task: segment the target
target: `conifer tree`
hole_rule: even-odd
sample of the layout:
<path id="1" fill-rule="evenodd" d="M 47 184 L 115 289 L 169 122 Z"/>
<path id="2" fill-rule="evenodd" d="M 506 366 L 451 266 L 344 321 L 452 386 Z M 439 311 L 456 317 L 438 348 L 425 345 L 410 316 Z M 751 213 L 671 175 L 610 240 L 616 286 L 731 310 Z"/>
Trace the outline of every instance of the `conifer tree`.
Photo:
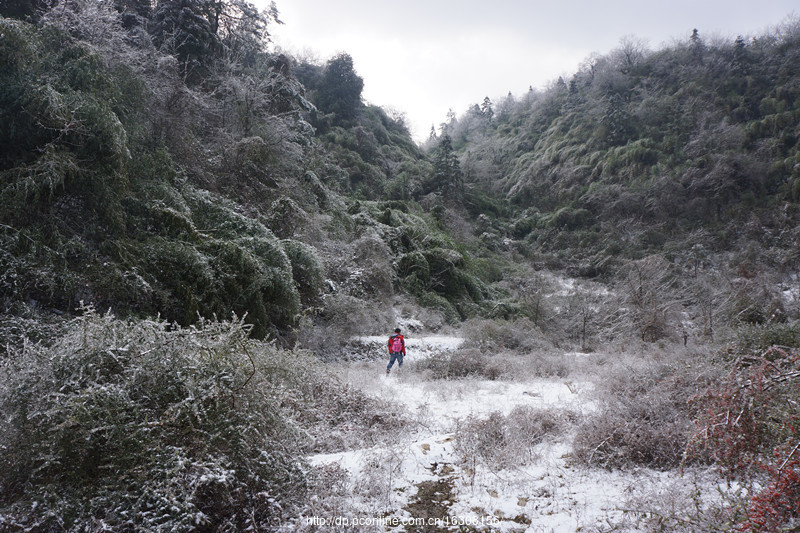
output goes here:
<path id="1" fill-rule="evenodd" d="M 690 43 L 691 52 L 693 57 L 697 63 L 702 64 L 704 59 L 705 46 L 701 38 L 697 29 L 693 29 L 692 34 L 690 37 Z"/>
<path id="2" fill-rule="evenodd" d="M 739 34 L 734 42 L 732 65 L 731 65 L 735 73 L 740 76 L 746 76 L 748 73 L 748 69 L 747 48 L 743 37 Z"/>
<path id="3" fill-rule="evenodd" d="M 435 188 L 441 192 L 447 198 L 455 198 L 459 196 L 463 182 L 463 175 L 458 157 L 453 148 L 451 137 L 445 132 L 441 137 L 436 152 L 434 163 L 434 173 L 433 180 Z"/>
<path id="4" fill-rule="evenodd" d="M 226 51 L 241 55 L 244 49 L 261 50 L 268 38 L 267 27 L 270 20 L 280 23 L 273 3 L 268 12 L 261 12 L 253 5 L 243 0 L 159 0 L 156 4 L 147 29 L 153 37 L 154 44 L 165 52 L 175 55 L 181 63 L 185 76 L 189 79 L 199 80 L 206 74 L 211 64 Z M 130 5 L 134 4 L 137 15 L 142 13 L 147 0 L 118 0 L 118 8 L 130 9 Z"/>
<path id="5" fill-rule="evenodd" d="M 485 118 L 490 120 L 493 117 L 494 113 L 492 106 L 492 102 L 487 95 L 484 99 L 480 109 L 481 113 Z"/>
<path id="6" fill-rule="evenodd" d="M 630 115 L 626 108 L 626 104 L 622 96 L 614 92 L 608 100 L 603 120 L 603 125 L 605 129 L 605 140 L 609 146 L 616 146 L 624 144 L 628 139 L 630 132 Z"/>
<path id="7" fill-rule="evenodd" d="M 180 61 L 184 74 L 188 78 L 196 78 L 203 75 L 219 47 L 219 41 L 211 22 L 203 16 L 203 8 L 199 0 L 162 0 L 157 3 L 151 20 L 148 26 L 149 31 L 153 37 L 154 44 L 165 52 L 174 55 Z"/>

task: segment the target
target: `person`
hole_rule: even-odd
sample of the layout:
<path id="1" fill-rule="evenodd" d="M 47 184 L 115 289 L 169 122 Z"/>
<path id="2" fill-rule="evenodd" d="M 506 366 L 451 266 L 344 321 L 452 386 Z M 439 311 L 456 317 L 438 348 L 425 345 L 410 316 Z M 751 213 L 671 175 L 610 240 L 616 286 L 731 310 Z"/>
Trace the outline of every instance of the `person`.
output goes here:
<path id="1" fill-rule="evenodd" d="M 392 367 L 396 360 L 398 363 L 398 368 L 401 368 L 403 363 L 403 359 L 406 353 L 405 346 L 405 341 L 400 328 L 396 328 L 388 340 L 388 348 L 390 357 L 388 365 L 386 370 L 386 374 L 389 375 Z"/>

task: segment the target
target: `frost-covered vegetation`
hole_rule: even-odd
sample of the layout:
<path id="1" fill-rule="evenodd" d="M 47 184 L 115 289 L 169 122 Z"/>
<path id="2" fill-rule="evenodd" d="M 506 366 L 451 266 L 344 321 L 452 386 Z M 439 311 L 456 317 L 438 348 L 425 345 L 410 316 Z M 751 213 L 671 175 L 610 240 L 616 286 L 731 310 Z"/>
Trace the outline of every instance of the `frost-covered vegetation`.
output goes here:
<path id="1" fill-rule="evenodd" d="M 391 505 L 400 452 L 381 453 L 393 439 L 412 439 L 433 427 L 451 432 L 431 445 L 454 465 L 439 466 L 398 509 L 371 509 L 372 513 L 444 512 L 447 497 L 426 508 L 424 499 L 439 492 L 456 498 L 498 472 L 513 475 L 546 461 L 548 445 L 566 446 L 556 464 L 589 472 L 718 472 L 729 484 L 723 498 L 711 502 L 699 490 L 673 499 L 639 493 L 624 516 L 608 516 L 619 529 L 771 530 L 796 528 L 798 520 L 798 385 L 800 117 L 800 25 L 792 19 L 763 35 L 705 42 L 699 31 L 655 52 L 630 37 L 605 56 L 592 56 L 574 75 L 542 91 L 483 103 L 449 118 L 423 147 L 413 143 L 401 117 L 362 102 L 363 80 L 346 52 L 321 63 L 274 52 L 268 30 L 279 19 L 276 7 L 261 12 L 245 1 L 16 1 L 0 4 L 0 338 L 4 376 L 0 389 L 0 526 L 13 530 L 233 530 L 300 527 L 299 516 L 350 509 L 351 477 L 337 468 L 305 465 L 305 455 L 372 449 L 360 486 L 378 506 Z M 457 428 L 428 404 L 412 413 L 368 396 L 370 383 L 342 384 L 335 375 L 359 368 L 383 348 L 353 347 L 352 336 L 383 334 L 399 322 L 412 333 L 458 333 L 464 347 L 410 358 L 404 370 L 421 387 L 448 388 L 464 397 L 495 382 L 514 388 L 546 383 L 584 399 L 586 408 L 522 403 L 515 408 L 456 414 Z M 504 521 L 509 528 L 529 524 L 523 512 Z M 455 406 L 441 390 L 441 405 Z"/>
<path id="2" fill-rule="evenodd" d="M 395 429 L 402 422 L 387 407 L 343 386 L 328 375 L 308 352 L 283 350 L 270 343 L 254 340 L 244 322 L 202 322 L 190 328 L 175 327 L 164 321 L 145 320 L 125 321 L 86 308 L 52 344 L 26 344 L 3 359 L 0 393 L 0 495 L 0 525 L 9 530 L 219 531 L 268 530 L 281 524 L 303 505 L 312 477 L 302 453 L 346 445 L 367 445 L 379 433 Z"/>
<path id="3" fill-rule="evenodd" d="M 248 340 L 248 332 L 239 322 L 203 324 L 191 329 L 171 329 L 166 322 L 143 321 L 129 324 L 88 310 L 52 346 L 28 345 L 4 359 L 2 397 L 2 482 L 4 526 L 40 530 L 83 530 L 93 526 L 118 530 L 145 530 L 243 529 L 249 525 L 257 528 L 280 522 L 281 514 L 306 487 L 305 471 L 298 455 L 302 442 L 301 433 L 286 414 L 281 391 L 303 380 L 309 361 L 293 361 L 273 347 Z"/>

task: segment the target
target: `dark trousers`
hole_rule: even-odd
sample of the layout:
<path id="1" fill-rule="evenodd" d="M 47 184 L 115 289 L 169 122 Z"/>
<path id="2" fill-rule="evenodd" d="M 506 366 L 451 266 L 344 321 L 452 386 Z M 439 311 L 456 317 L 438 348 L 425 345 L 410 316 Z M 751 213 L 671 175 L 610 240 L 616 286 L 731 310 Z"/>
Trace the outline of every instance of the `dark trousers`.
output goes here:
<path id="1" fill-rule="evenodd" d="M 386 370 L 390 370 L 395 362 L 396 360 L 398 363 L 398 368 L 402 367 L 404 354 L 401 352 L 390 352 L 390 359 Z"/>

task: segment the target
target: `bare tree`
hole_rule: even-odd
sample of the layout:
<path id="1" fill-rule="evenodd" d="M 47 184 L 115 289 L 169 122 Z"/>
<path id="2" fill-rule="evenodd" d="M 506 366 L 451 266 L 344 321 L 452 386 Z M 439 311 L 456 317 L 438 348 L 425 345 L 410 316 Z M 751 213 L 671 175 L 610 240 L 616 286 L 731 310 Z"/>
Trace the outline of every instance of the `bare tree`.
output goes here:
<path id="1" fill-rule="evenodd" d="M 572 334 L 573 338 L 577 337 L 580 341 L 580 350 L 584 352 L 588 350 L 587 338 L 593 325 L 592 318 L 596 313 L 588 293 L 581 291 L 572 291 L 569 297 L 568 306 L 570 317 L 572 324 Z"/>
<path id="2" fill-rule="evenodd" d="M 619 47 L 611 54 L 621 72 L 627 72 L 641 63 L 642 60 L 648 55 L 649 51 L 647 41 L 630 35 L 621 38 Z"/>
<path id="3" fill-rule="evenodd" d="M 640 260 L 632 261 L 626 264 L 624 285 L 629 317 L 639 335 L 643 341 L 652 342 L 669 336 L 672 318 L 671 314 L 675 303 L 674 287 L 675 281 L 667 262 L 662 256 L 654 255 Z"/>

